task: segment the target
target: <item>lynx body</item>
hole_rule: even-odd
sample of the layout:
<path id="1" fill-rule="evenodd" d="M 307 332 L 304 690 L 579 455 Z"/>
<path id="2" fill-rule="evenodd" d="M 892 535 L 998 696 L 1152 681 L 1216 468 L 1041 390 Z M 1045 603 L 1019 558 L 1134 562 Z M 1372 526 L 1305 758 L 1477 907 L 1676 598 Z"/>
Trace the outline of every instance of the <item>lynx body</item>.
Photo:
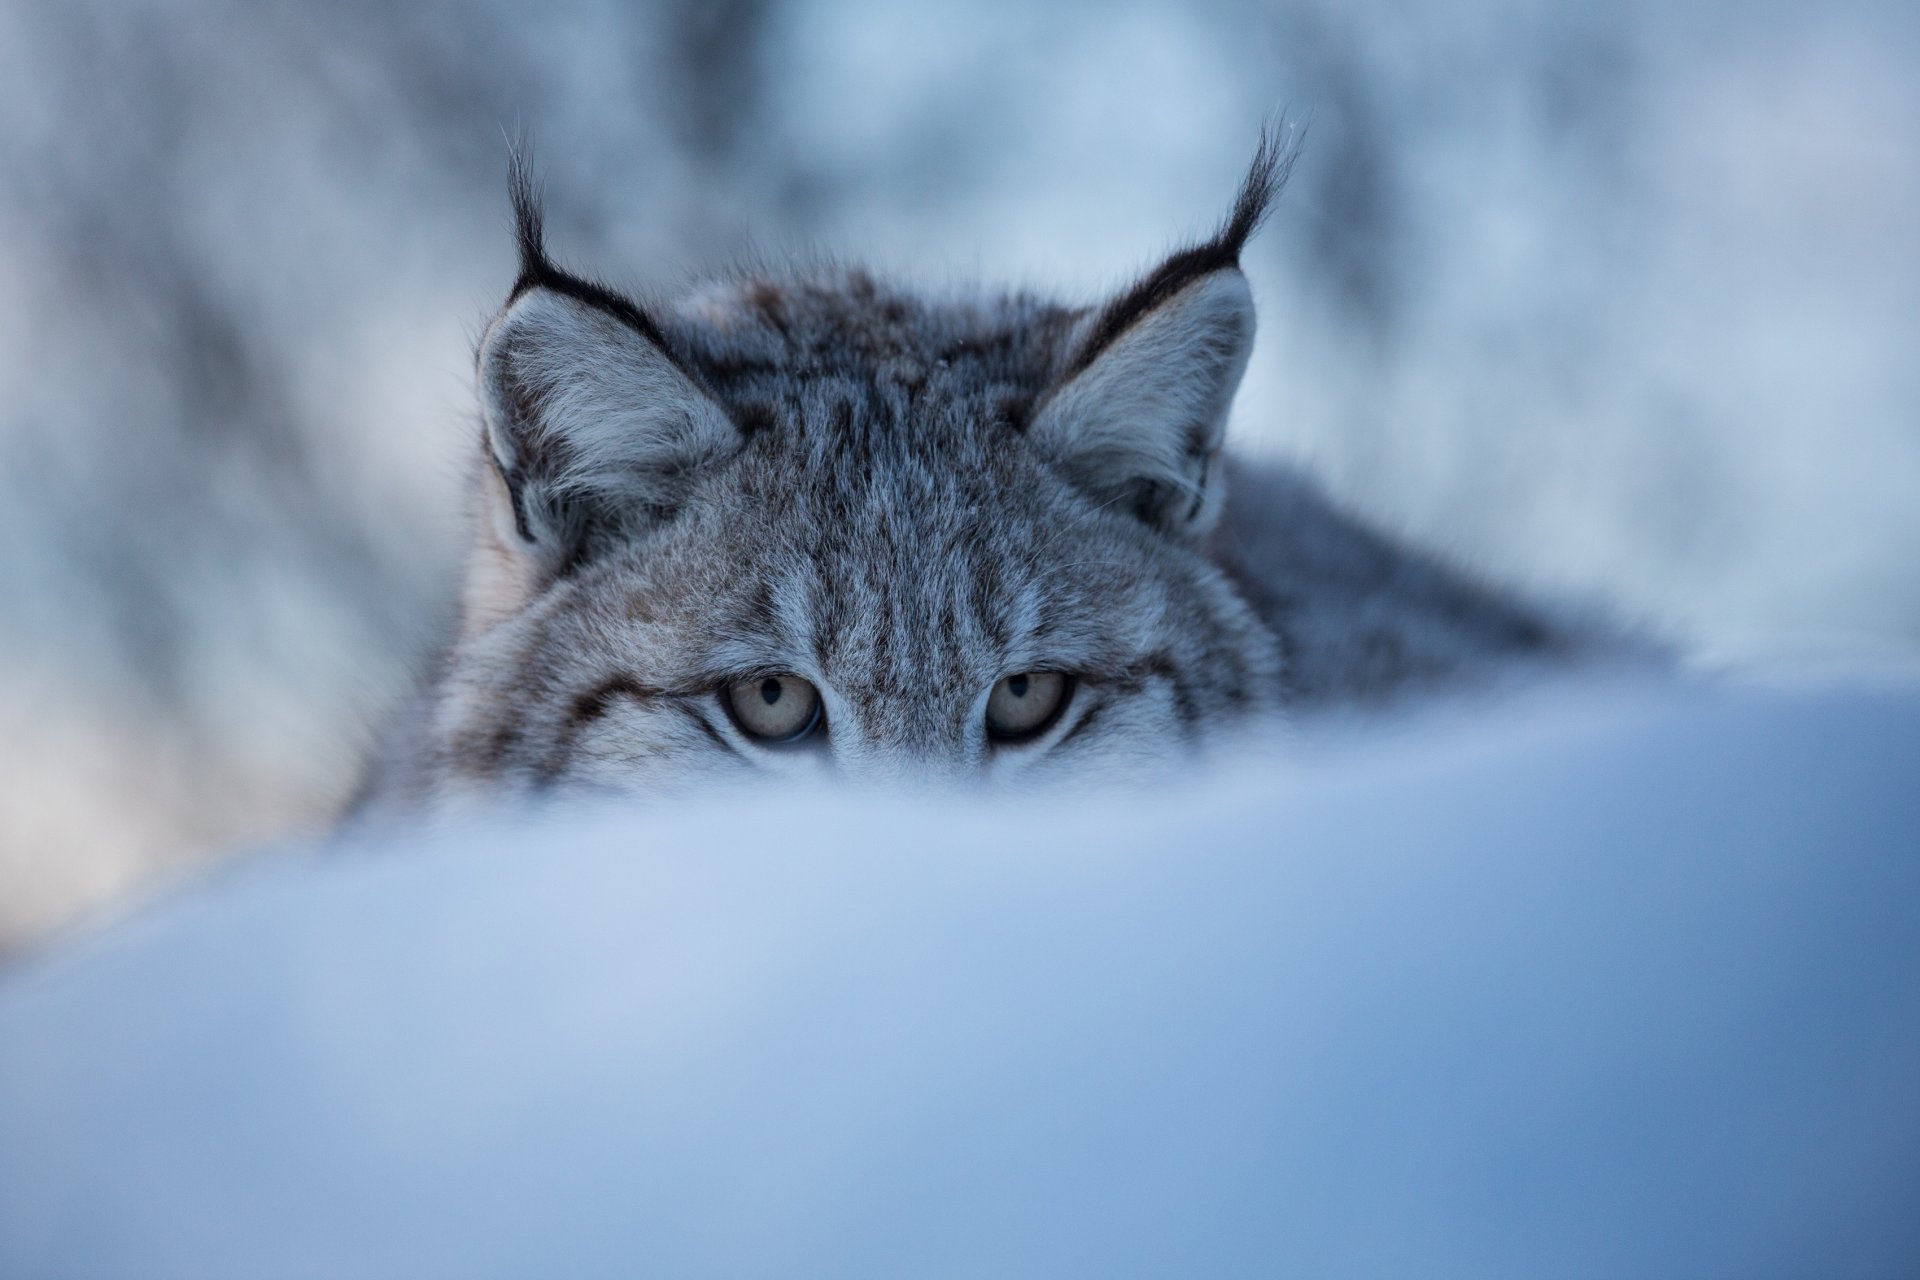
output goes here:
<path id="1" fill-rule="evenodd" d="M 643 303 L 558 269 L 547 256 L 533 184 L 519 165 L 513 177 L 522 273 L 477 355 L 485 431 L 474 475 L 476 522 L 460 632 L 434 682 L 370 775 L 367 798 L 378 805 L 508 795 L 572 785 L 649 792 L 734 771 L 900 780 L 1092 778 L 1151 766 L 1253 716 L 1381 699 L 1520 660 L 1574 657 L 1600 643 L 1580 629 L 1480 587 L 1338 514 L 1297 477 L 1224 463 L 1222 433 L 1254 337 L 1254 309 L 1238 256 L 1283 184 L 1290 156 L 1264 142 L 1228 219 L 1214 238 L 1173 255 L 1112 301 L 1082 308 L 1022 296 L 928 299 L 846 268 L 720 278 L 676 299 Z"/>

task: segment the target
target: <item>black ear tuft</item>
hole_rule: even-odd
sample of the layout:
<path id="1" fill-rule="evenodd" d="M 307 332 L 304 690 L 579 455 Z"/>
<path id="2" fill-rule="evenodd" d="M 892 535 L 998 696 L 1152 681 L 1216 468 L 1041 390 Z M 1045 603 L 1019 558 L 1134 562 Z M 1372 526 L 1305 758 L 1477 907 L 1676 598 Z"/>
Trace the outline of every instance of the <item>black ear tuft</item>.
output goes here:
<path id="1" fill-rule="evenodd" d="M 519 276 L 513 292 L 514 296 L 555 272 L 545 253 L 541 188 L 532 168 L 531 144 L 522 138 L 510 144 L 508 162 L 509 193 L 514 219 L 519 262 Z"/>
<path id="2" fill-rule="evenodd" d="M 1288 180 L 1304 143 L 1306 129 L 1282 122 L 1277 129 L 1284 129 L 1284 141 L 1275 126 L 1263 126 L 1256 152 L 1229 217 L 1208 246 L 1229 257 L 1221 265 L 1236 264 L 1244 245 L 1266 220 Z"/>
<path id="3" fill-rule="evenodd" d="M 562 269 L 546 254 L 541 183 L 534 173 L 530 143 L 523 137 L 509 142 L 508 171 L 509 194 L 514 220 L 520 271 L 506 299 L 509 307 L 533 289 L 548 289 L 610 314 L 662 350 L 677 369 L 691 378 L 695 376 L 668 341 L 660 327 L 641 305 L 613 288 Z"/>
<path id="4" fill-rule="evenodd" d="M 1140 281 L 1106 306 L 1081 342 L 1063 376 L 1070 378 L 1083 371 L 1128 328 L 1193 282 L 1216 271 L 1237 267 L 1243 248 L 1270 213 L 1290 175 L 1304 142 L 1305 128 L 1283 123 L 1278 129 L 1263 126 L 1256 152 L 1227 219 L 1210 239 L 1173 254 Z"/>

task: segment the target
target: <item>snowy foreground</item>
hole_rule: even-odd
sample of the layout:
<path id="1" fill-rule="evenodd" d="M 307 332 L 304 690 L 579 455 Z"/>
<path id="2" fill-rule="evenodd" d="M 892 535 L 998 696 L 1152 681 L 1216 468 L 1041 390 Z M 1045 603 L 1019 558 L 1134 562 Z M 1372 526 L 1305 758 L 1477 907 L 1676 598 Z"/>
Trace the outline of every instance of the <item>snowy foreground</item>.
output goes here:
<path id="1" fill-rule="evenodd" d="M 265 857 L 0 974 L 0 1274 L 8 1277 L 739 1276 L 1868 1276 L 1920 1270 L 1920 692 L 1586 692 L 1240 765 L 1157 791 L 974 802 L 767 794 L 645 811 L 589 809 L 475 831 Z"/>

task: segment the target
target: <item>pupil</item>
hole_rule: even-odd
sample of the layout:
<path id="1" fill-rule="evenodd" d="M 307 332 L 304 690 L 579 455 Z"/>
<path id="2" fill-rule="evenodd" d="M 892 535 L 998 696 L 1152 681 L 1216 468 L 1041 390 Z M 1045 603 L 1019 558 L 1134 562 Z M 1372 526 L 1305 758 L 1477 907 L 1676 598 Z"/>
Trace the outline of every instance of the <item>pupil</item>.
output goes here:
<path id="1" fill-rule="evenodd" d="M 1019 674 L 1008 679 L 1008 690 L 1016 698 L 1024 698 L 1027 694 L 1029 686 L 1029 678 L 1027 674 Z"/>
<path id="2" fill-rule="evenodd" d="M 772 705 L 778 702 L 782 694 L 782 682 L 777 678 L 769 678 L 762 681 L 760 688 L 760 695 L 766 704 Z"/>

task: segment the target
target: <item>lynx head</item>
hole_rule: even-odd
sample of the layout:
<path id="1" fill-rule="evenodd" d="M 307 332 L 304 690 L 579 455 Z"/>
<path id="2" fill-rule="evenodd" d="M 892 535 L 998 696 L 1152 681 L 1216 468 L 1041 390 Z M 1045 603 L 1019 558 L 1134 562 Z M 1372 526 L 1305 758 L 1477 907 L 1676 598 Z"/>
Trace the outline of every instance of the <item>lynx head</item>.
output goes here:
<path id="1" fill-rule="evenodd" d="M 561 270 L 546 255 L 535 193 L 522 166 L 514 171 L 522 273 L 477 353 L 485 444 L 476 487 L 482 501 L 459 641 L 432 717 L 429 789 L 449 793 L 580 783 L 643 791 L 721 770 L 946 779 L 1102 769 L 1169 756 L 1212 726 L 1273 702 L 1278 662 L 1275 644 L 1207 556 L 1206 535 L 1221 502 L 1215 457 L 1254 333 L 1254 313 L 1238 255 L 1285 179 L 1287 154 L 1264 140 L 1231 214 L 1216 236 L 1174 255 L 1106 304 L 1082 309 L 1022 297 L 925 300 L 846 269 L 727 277 L 670 302 L 642 302 Z"/>

